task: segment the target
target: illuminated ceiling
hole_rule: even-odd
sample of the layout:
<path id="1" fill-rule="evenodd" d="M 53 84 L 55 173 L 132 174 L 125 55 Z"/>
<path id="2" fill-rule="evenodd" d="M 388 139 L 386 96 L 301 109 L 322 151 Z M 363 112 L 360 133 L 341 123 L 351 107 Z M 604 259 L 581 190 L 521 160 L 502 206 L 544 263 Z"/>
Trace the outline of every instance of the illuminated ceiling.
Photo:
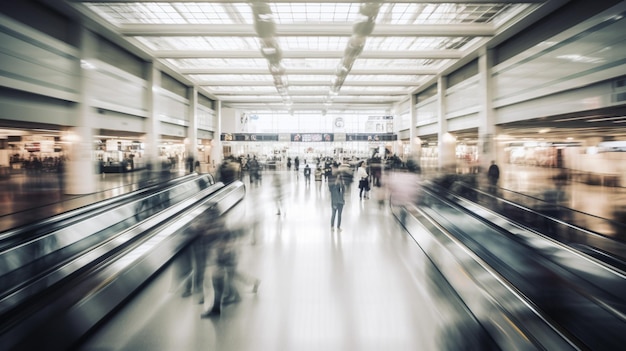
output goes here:
<path id="1" fill-rule="evenodd" d="M 223 106 L 250 110 L 303 111 L 330 112 L 334 110 L 367 109 L 390 109 L 393 105 L 406 100 L 422 86 L 431 84 L 439 73 L 476 56 L 478 50 L 512 34 L 545 14 L 547 7 L 564 1 L 467 1 L 346 1 L 340 2 L 320 0 L 316 2 L 298 0 L 250 1 L 123 1 L 119 0 L 97 1 L 72 0 L 71 4 L 84 15 L 105 26 L 197 85 L 201 91 L 222 102 Z"/>

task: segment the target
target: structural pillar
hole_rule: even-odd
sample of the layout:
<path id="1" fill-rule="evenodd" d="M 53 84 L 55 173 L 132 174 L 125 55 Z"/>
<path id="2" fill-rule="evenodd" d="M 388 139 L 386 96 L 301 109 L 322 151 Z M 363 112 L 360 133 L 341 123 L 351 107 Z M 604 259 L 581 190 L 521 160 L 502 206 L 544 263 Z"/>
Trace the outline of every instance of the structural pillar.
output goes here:
<path id="1" fill-rule="evenodd" d="M 222 163 L 223 159 L 223 152 L 221 139 L 222 129 L 222 116 L 221 101 L 215 101 L 215 111 L 216 115 L 215 120 L 215 130 L 213 139 L 211 142 L 211 162 L 210 167 L 215 170 L 218 165 Z"/>
<path id="2" fill-rule="evenodd" d="M 149 72 L 146 96 L 146 105 L 148 112 L 148 117 L 146 121 L 146 133 L 144 143 L 144 151 L 147 162 L 151 166 L 153 171 L 160 171 L 162 167 L 159 157 L 159 152 L 158 147 L 160 131 L 160 125 L 158 109 L 159 90 L 161 85 L 161 72 L 154 67 L 154 63 L 149 63 L 148 68 Z"/>
<path id="3" fill-rule="evenodd" d="M 187 158 L 191 158 L 194 164 L 198 157 L 198 139 L 197 135 L 198 123 L 197 119 L 198 99 L 198 92 L 196 87 L 192 87 L 194 88 L 190 89 L 188 117 L 189 123 L 187 130 L 187 137 L 185 141 L 186 153 Z"/>
<path id="4" fill-rule="evenodd" d="M 479 87 L 478 92 L 480 95 L 480 102 L 481 108 L 479 114 L 479 162 L 482 169 L 487 170 L 492 160 L 498 163 L 503 160 L 502 156 L 498 155 L 498 151 L 503 152 L 503 148 L 498 148 L 497 142 L 497 138 L 500 128 L 496 126 L 496 121 L 495 112 L 493 106 L 493 82 L 491 74 L 493 65 L 493 52 L 490 50 L 482 49 L 479 55 L 478 62 Z"/>
<path id="5" fill-rule="evenodd" d="M 97 191 L 97 185 L 95 177 L 97 164 L 94 158 L 94 150 L 93 129 L 95 112 L 91 103 L 93 99 L 89 76 L 94 67 L 88 60 L 95 57 L 97 50 L 97 38 L 86 28 L 82 27 L 80 36 L 81 63 L 80 67 L 79 88 L 80 99 L 76 111 L 76 126 L 70 128 L 65 138 L 69 143 L 68 157 L 64 171 L 65 185 L 64 194 L 89 194 Z"/>
<path id="6" fill-rule="evenodd" d="M 437 102 L 438 106 L 437 110 L 438 116 L 438 159 L 439 169 L 445 172 L 454 172 L 456 165 L 456 138 L 448 132 L 448 126 L 446 114 L 447 106 L 446 92 L 447 88 L 446 78 L 439 76 L 437 84 Z"/>

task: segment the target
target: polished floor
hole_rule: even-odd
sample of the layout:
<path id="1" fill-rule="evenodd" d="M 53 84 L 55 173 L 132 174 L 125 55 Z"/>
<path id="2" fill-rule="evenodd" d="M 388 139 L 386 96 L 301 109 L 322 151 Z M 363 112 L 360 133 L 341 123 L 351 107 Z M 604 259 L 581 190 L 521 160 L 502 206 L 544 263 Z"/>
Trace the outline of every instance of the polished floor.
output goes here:
<path id="1" fill-rule="evenodd" d="M 330 195 L 325 182 L 307 182 L 291 173 L 266 174 L 261 187 L 250 186 L 246 199 L 227 215 L 228 226 L 245 226 L 249 228 L 249 236 L 242 240 L 240 269 L 260 279 L 262 283 L 257 293 L 245 293 L 241 302 L 227 306 L 220 316 L 204 319 L 200 317 L 205 307 L 198 303 L 201 293 L 184 299 L 181 295 L 181 283 L 173 268 L 164 272 L 91 338 L 80 350 L 400 350 L 441 350 L 444 315 L 448 314 L 426 290 L 423 255 L 385 207 L 373 199 L 360 200 L 355 186 L 348 195 L 343 214 L 342 231 L 330 229 Z M 281 177 L 283 186 L 283 210 L 277 215 L 271 176 Z"/>
<path id="2" fill-rule="evenodd" d="M 241 242 L 240 269 L 262 281 L 257 293 L 247 292 L 239 303 L 228 305 L 218 317 L 200 318 L 206 307 L 198 303 L 201 293 L 182 298 L 183 282 L 175 262 L 163 271 L 81 345 L 80 350 L 412 350 L 455 350 L 467 345 L 467 335 L 457 338 L 454 323 L 462 318 L 458 309 L 451 307 L 449 299 L 438 296 L 429 287 L 432 278 L 428 260 L 390 213 L 387 206 L 380 206 L 374 189 L 370 199 L 359 200 L 357 187 L 352 184 L 343 213 L 342 231 L 330 230 L 330 194 L 325 183 L 312 181 L 307 183 L 301 174 L 286 171 L 268 172 L 259 186 L 247 184 L 246 199 L 225 216 L 229 226 L 246 228 L 248 235 Z M 11 218 L 10 210 L 23 210 L 48 203 L 58 212 L 70 208 L 68 200 L 79 198 L 84 202 L 129 191 L 135 187 L 139 174 L 107 175 L 99 180 L 100 194 L 83 197 L 66 197 L 50 181 L 33 188 L 31 179 L 15 177 L 2 184 L 2 218 Z M 569 204 L 573 208 L 609 218 L 615 207 L 626 204 L 626 188 L 595 186 L 570 181 L 566 186 Z M 535 197 L 552 186 L 553 170 L 510 165 L 503 167 L 499 186 Z M 280 179 L 283 196 L 281 215 L 277 215 L 275 179 Z"/>

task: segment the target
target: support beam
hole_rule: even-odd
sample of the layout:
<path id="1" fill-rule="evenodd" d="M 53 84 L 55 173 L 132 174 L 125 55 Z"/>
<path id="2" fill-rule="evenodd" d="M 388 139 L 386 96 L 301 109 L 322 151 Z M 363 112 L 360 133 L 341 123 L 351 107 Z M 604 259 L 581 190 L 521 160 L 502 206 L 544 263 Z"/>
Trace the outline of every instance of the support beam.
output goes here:
<path id="1" fill-rule="evenodd" d="M 524 3 L 535 4 L 541 4 L 550 0 L 466 0 L 393 0 L 392 3 L 425 3 L 423 4 L 440 3 L 467 4 L 467 3 L 478 4 L 491 4 L 495 3 L 512 4 Z M 172 2 L 185 3 L 197 3 L 199 0 L 116 0 L 68 0 L 69 2 L 80 3 L 134 3 L 168 3 Z M 312 0 L 272 0 L 267 3 L 310 3 Z M 250 0 L 211 0 L 210 3 L 223 3 L 227 4 L 240 3 L 246 3 Z M 315 0 L 316 3 L 337 3 L 337 0 Z M 342 0 L 343 3 L 362 3 L 362 0 Z"/>
<path id="2" fill-rule="evenodd" d="M 156 50 L 151 53 L 157 58 L 185 59 L 202 58 L 255 58 L 264 59 L 260 50 L 238 50 L 228 51 L 206 50 Z M 462 59 L 463 53 L 457 50 L 420 50 L 418 51 L 365 51 L 358 57 L 361 59 Z M 334 50 L 336 51 L 285 51 L 282 55 L 282 59 L 333 58 L 344 58 L 344 51 Z"/>
<path id="3" fill-rule="evenodd" d="M 257 35 L 252 24 L 125 24 L 119 26 L 119 33 L 125 36 L 156 36 L 160 37 L 177 36 L 244 37 L 256 37 Z M 367 36 L 375 37 L 379 36 L 388 37 L 411 37 L 415 36 L 426 37 L 455 37 L 478 36 L 489 37 L 495 35 L 495 28 L 493 24 L 483 23 L 471 23 L 469 24 L 435 24 L 399 25 L 377 24 L 373 32 Z M 281 24 L 276 26 L 276 36 L 281 37 L 299 36 L 314 37 L 350 37 L 353 33 L 353 24 L 324 24 L 313 27 L 309 24 Z"/>
<path id="4" fill-rule="evenodd" d="M 427 68 L 419 68 L 394 69 L 387 69 L 383 68 L 379 69 L 355 69 L 351 70 L 351 75 L 404 75 L 408 76 L 421 75 L 436 75 L 438 70 Z M 268 68 L 216 68 L 204 68 L 180 69 L 179 72 L 186 75 L 217 74 L 269 74 Z M 285 70 L 285 74 L 292 75 L 335 75 L 335 68 L 331 69 L 289 69 Z"/>

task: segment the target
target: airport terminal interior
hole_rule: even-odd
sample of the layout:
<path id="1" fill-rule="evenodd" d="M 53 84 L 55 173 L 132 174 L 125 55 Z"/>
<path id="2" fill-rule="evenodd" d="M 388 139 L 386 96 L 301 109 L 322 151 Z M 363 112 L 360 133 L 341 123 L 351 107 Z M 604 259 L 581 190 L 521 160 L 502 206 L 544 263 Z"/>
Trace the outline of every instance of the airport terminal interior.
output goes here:
<path id="1" fill-rule="evenodd" d="M 626 0 L 344 0 L 20 0 L 0 5 L 0 350 L 286 350 L 618 350 L 626 341 L 626 56 Z"/>

